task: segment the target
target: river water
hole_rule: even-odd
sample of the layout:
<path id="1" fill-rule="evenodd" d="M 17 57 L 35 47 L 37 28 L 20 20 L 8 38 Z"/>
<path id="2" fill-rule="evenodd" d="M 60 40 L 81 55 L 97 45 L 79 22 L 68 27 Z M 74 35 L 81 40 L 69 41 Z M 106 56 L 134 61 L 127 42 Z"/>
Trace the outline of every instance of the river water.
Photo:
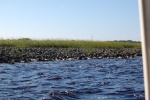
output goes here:
<path id="1" fill-rule="evenodd" d="M 86 60 L 64 61 L 60 61 L 38 62 L 23 63 L 9 64 L 0 64 L 0 100 L 144 100 L 144 93 L 143 76 L 143 72 L 142 57 L 136 57 L 138 58 L 124 59 L 92 59 Z"/>

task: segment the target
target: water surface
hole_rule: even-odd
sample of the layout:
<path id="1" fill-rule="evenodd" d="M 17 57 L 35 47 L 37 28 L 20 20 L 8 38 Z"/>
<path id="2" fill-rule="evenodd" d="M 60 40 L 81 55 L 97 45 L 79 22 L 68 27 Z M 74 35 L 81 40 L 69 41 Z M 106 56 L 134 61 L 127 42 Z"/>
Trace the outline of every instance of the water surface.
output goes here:
<path id="1" fill-rule="evenodd" d="M 38 62 L 23 63 L 9 64 L 0 64 L 0 100 L 144 100 L 144 96 L 143 75 L 142 60 L 141 56 L 136 58 L 128 59 L 93 59 L 87 60 L 65 61 L 60 61 Z"/>

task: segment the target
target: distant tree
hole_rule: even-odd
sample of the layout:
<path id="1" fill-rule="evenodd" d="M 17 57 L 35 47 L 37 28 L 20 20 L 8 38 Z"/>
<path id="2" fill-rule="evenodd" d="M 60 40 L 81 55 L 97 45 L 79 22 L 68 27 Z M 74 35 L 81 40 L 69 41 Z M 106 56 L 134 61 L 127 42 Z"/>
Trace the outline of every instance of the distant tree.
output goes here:
<path id="1" fill-rule="evenodd" d="M 20 40 L 32 40 L 29 38 L 19 38 L 21 39 L 17 39 Z"/>

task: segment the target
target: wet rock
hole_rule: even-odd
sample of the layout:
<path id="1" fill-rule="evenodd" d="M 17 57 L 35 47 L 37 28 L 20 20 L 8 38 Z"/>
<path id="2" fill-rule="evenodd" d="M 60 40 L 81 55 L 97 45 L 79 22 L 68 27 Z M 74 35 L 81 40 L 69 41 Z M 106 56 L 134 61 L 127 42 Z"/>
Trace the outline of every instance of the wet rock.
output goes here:
<path id="1" fill-rule="evenodd" d="M 70 90 L 66 91 L 56 92 L 52 92 L 48 95 L 50 96 L 61 99 L 62 98 L 65 96 L 70 97 L 68 98 L 72 99 L 70 98 L 79 99 L 76 95 L 77 93 L 81 93 L 79 91 L 75 90 Z"/>
<path id="2" fill-rule="evenodd" d="M 110 49 L 92 48 L 91 51 L 84 48 L 66 48 L 42 47 L 33 47 L 25 48 L 7 47 L 0 47 L 0 63 L 8 63 L 23 62 L 40 61 L 45 61 L 62 60 L 84 60 L 88 59 L 111 58 L 129 58 L 133 57 L 142 56 L 141 49 L 131 48 L 114 49 Z"/>
<path id="3" fill-rule="evenodd" d="M 61 94 L 57 92 L 52 92 L 48 95 L 55 96 Z"/>

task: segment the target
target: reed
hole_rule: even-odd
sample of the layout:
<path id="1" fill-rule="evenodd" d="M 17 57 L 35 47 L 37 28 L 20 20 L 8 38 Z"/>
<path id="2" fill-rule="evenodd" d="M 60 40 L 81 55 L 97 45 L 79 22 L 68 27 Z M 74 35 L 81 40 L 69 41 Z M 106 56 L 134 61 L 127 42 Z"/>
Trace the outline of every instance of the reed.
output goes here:
<path id="1" fill-rule="evenodd" d="M 1 39 L 0 42 L 0 47 L 24 47 L 22 48 L 31 47 L 54 47 L 71 48 L 141 48 L 141 43 L 137 42 L 123 42 L 107 41 L 95 41 L 79 40 L 39 40 L 23 39 Z"/>

